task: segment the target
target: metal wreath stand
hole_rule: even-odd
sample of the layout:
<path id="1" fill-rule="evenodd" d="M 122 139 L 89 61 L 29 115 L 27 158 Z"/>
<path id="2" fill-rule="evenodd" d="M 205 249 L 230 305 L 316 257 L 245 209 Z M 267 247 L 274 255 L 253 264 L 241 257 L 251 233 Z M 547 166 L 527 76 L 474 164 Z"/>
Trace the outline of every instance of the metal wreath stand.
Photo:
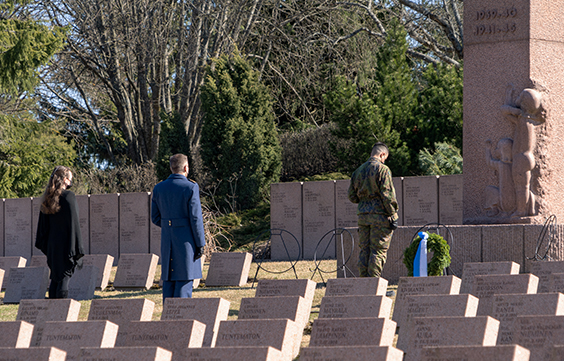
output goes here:
<path id="1" fill-rule="evenodd" d="M 347 270 L 354 276 L 353 272 L 347 265 L 352 255 L 352 250 L 354 250 L 354 238 L 351 232 L 344 228 L 336 228 L 331 230 L 321 237 L 321 238 L 317 244 L 314 253 L 314 262 L 316 266 L 311 277 L 311 281 L 318 270 L 323 282 L 326 283 L 323 276 L 323 273 L 327 273 L 325 274 L 336 272 L 340 269 L 342 269 L 345 279 L 347 274 Z M 320 266 L 321 265 L 321 261 L 325 256 L 330 245 L 336 242 L 336 237 L 339 235 L 341 256 L 343 261 L 341 267 L 337 267 L 337 270 L 327 271 L 323 270 Z M 345 260 L 344 240 L 343 235 L 345 232 L 349 234 L 351 242 L 351 251 Z M 327 242 L 319 260 L 317 256 L 318 250 L 325 240 L 328 235 L 332 235 Z"/>
<path id="2" fill-rule="evenodd" d="M 549 261 L 553 258 L 548 255 L 550 250 L 553 245 L 554 240 L 556 231 L 557 219 L 556 215 L 552 215 L 547 218 L 541 231 L 538 238 L 534 256 L 532 257 L 526 257 L 527 260 L 538 261 Z M 546 248 L 544 253 L 545 254 L 541 256 L 539 252 L 548 233 L 548 240 L 546 244 Z"/>

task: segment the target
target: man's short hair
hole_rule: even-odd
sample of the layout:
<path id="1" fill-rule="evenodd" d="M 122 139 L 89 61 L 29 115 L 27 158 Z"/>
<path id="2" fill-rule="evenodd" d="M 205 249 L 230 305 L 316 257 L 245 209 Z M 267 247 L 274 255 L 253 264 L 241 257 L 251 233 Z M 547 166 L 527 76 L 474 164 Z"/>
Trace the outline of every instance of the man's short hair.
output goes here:
<path id="1" fill-rule="evenodd" d="M 183 172 L 184 166 L 188 164 L 188 160 L 186 155 L 178 153 L 170 157 L 170 168 L 173 173 L 179 173 Z"/>
<path id="2" fill-rule="evenodd" d="M 380 142 L 379 142 L 375 144 L 374 145 L 371 152 L 371 156 L 375 156 L 380 154 L 383 152 L 387 154 L 389 154 L 389 152 L 388 148 L 384 143 Z"/>

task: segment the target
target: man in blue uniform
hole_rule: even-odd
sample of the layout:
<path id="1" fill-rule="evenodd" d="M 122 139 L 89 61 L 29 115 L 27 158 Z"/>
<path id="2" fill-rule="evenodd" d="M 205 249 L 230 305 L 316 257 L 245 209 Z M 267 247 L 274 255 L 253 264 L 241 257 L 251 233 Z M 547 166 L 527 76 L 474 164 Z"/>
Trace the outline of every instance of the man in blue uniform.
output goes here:
<path id="1" fill-rule="evenodd" d="M 193 279 L 202 278 L 201 265 L 201 258 L 205 244 L 205 238 L 198 184 L 187 179 L 188 171 L 188 161 L 186 156 L 182 154 L 175 154 L 170 159 L 170 168 L 173 174 L 166 180 L 157 184 L 153 190 L 151 213 L 153 223 L 161 228 L 161 244 L 163 295 L 163 301 L 169 297 L 175 297 L 188 298 L 192 296 Z"/>

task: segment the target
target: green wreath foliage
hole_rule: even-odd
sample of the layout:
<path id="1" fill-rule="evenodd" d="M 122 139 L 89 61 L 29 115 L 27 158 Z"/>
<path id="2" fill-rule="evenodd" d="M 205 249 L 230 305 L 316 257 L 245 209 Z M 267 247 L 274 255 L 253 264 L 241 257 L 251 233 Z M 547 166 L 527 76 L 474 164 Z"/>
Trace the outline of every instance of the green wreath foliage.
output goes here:
<path id="1" fill-rule="evenodd" d="M 437 234 L 433 233 L 429 233 L 429 237 L 427 241 L 427 250 L 433 252 L 433 256 L 428 266 L 428 276 L 440 276 L 443 274 L 443 270 L 450 265 L 451 261 L 450 252 L 450 247 L 444 239 L 444 238 Z M 408 270 L 408 276 L 412 277 L 413 275 L 414 265 L 413 265 L 417 251 L 421 239 L 418 235 L 411 244 L 405 249 L 404 253 L 403 262 L 406 266 Z"/>

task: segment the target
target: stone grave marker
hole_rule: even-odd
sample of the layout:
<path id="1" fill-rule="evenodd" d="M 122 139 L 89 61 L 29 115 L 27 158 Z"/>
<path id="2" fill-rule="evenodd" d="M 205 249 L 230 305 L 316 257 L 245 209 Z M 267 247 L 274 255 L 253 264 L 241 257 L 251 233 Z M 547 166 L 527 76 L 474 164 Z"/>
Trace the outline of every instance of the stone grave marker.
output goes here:
<path id="1" fill-rule="evenodd" d="M 531 262 L 531 273 L 537 276 L 539 279 L 538 293 L 542 293 L 549 292 L 550 275 L 553 273 L 564 273 L 564 261 L 540 261 L 536 262 Z"/>
<path id="2" fill-rule="evenodd" d="M 392 303 L 392 299 L 385 296 L 325 296 L 322 298 L 319 312 L 319 318 L 351 318 L 374 317 L 380 317 L 389 318 L 391 313 Z"/>
<path id="3" fill-rule="evenodd" d="M 403 224 L 407 226 L 423 225 L 429 223 L 437 223 L 439 219 L 438 208 L 438 176 L 419 176 L 417 177 L 404 177 L 403 182 L 403 214 L 404 220 Z"/>
<path id="4" fill-rule="evenodd" d="M 259 279 L 254 297 L 290 296 L 294 296 L 295 295 L 304 297 L 307 300 L 313 300 L 317 283 L 309 279 Z"/>
<path id="5" fill-rule="evenodd" d="M 421 361 L 436 361 L 459 360 L 475 361 L 492 360 L 521 361 L 529 361 L 530 352 L 525 348 L 518 345 L 500 345 L 496 346 L 442 346 L 432 347 L 434 346 L 423 347 L 422 356 Z"/>
<path id="6" fill-rule="evenodd" d="M 172 361 L 172 352 L 161 347 L 149 346 L 144 347 L 124 347 L 102 348 L 93 348 L 89 347 L 81 348 L 79 355 L 79 361 L 101 361 L 105 360 L 110 361 L 128 361 L 132 360 L 139 361 Z"/>
<path id="7" fill-rule="evenodd" d="M 25 321 L 34 325 L 33 335 L 31 341 L 31 347 L 38 347 L 42 338 L 45 322 L 50 321 L 77 321 L 81 305 L 77 300 L 70 299 L 54 299 L 32 300 L 21 300 L 18 310 L 16 320 L 20 321 Z"/>
<path id="8" fill-rule="evenodd" d="M 403 326 L 399 328 L 398 339 L 396 346 L 400 349 L 405 350 L 410 342 L 409 338 L 409 330 L 414 327 L 413 323 L 413 319 L 417 317 L 455 316 L 464 317 L 475 317 L 478 309 L 479 299 L 473 295 L 465 294 L 457 295 L 418 295 L 408 296 L 406 302 L 406 308 L 405 319 L 402 324 Z"/>
<path id="9" fill-rule="evenodd" d="M 340 244 L 337 245 L 337 278 L 352 278 L 359 277 L 358 263 L 360 250 L 359 245 L 358 226 L 353 228 L 344 228 L 342 235 L 342 249 Z"/>
<path id="10" fill-rule="evenodd" d="M 69 297 L 76 300 L 89 300 L 93 298 L 96 287 L 97 277 L 98 279 L 99 272 L 98 268 L 94 266 L 84 266 L 84 264 L 82 268 L 76 268 L 74 273 L 69 282 Z"/>
<path id="11" fill-rule="evenodd" d="M 295 238 L 285 234 L 273 234 L 271 238 L 271 260 L 288 260 L 288 254 L 291 259 L 303 258 L 302 249 L 302 190 L 303 182 L 291 182 L 289 183 L 273 183 L 270 188 L 271 202 L 270 210 L 271 218 L 270 229 L 282 229 L 292 234 Z M 289 251 L 287 255 L 286 249 Z"/>
<path id="12" fill-rule="evenodd" d="M 221 360 L 238 361 L 284 361 L 281 351 L 269 346 L 247 346 L 243 347 L 223 347 L 201 348 L 190 348 L 179 351 L 179 356 L 181 360 L 188 361 L 217 361 Z"/>
<path id="13" fill-rule="evenodd" d="M 5 321 L 1 323 L 2 328 L 0 334 L 0 347 L 21 348 L 29 348 L 31 341 L 33 333 L 33 324 L 23 321 Z"/>
<path id="14" fill-rule="evenodd" d="M 392 180 L 396 194 L 396 199 L 399 207 L 398 214 L 399 218 L 398 221 L 398 225 L 400 226 L 404 226 L 404 219 L 403 212 L 404 214 L 403 199 L 403 177 L 393 177 Z"/>
<path id="15" fill-rule="evenodd" d="M 550 361 L 563 361 L 564 359 L 564 346 L 556 345 L 554 347 L 553 345 Z"/>
<path id="16" fill-rule="evenodd" d="M 400 277 L 398 285 L 396 298 L 392 318 L 398 325 L 401 328 L 406 317 L 407 299 L 408 296 L 419 295 L 425 295 L 435 294 L 450 295 L 459 294 L 461 282 L 460 278 L 453 276 L 436 276 L 432 277 Z"/>
<path id="17" fill-rule="evenodd" d="M 82 244 L 86 254 L 90 254 L 90 227 L 89 220 L 90 222 L 89 213 L 89 199 L 90 195 L 76 195 L 76 198 L 78 206 L 79 218 L 79 222 L 81 233 Z"/>
<path id="18" fill-rule="evenodd" d="M 300 356 L 300 361 L 321 361 L 344 360 L 371 360 L 394 361 L 402 361 L 404 352 L 392 346 L 344 346 L 338 347 L 326 346 L 324 347 L 306 347 L 301 349 Z"/>
<path id="19" fill-rule="evenodd" d="M 3 302 L 6 303 L 18 303 L 23 299 L 44 299 L 45 297 L 49 282 L 49 269 L 44 267 L 26 267 L 24 268 L 11 268 Z"/>
<path id="20" fill-rule="evenodd" d="M 165 299 L 162 313 L 161 320 L 196 320 L 206 325 L 202 347 L 214 347 L 216 342 L 217 334 L 220 322 L 228 319 L 230 302 L 222 298 L 172 298 L 170 297 Z"/>
<path id="21" fill-rule="evenodd" d="M 114 258 L 107 254 L 89 254 L 91 255 L 86 255 L 82 258 L 83 262 L 83 266 L 93 266 L 98 269 L 98 273 L 96 281 L 96 288 L 103 290 L 107 287 L 110 277 Z"/>
<path id="22" fill-rule="evenodd" d="M 460 293 L 470 293 L 474 283 L 474 276 L 479 275 L 483 275 L 504 274 L 508 275 L 519 274 L 520 266 L 518 263 L 510 261 L 502 261 L 498 262 L 466 262 L 463 267 L 462 282 Z"/>
<path id="23" fill-rule="evenodd" d="M 151 254 L 128 254 L 122 253 L 119 260 L 113 287 L 117 289 L 121 288 L 130 289 L 144 288 L 148 290 L 153 286 L 158 260 L 158 256 Z"/>
<path id="24" fill-rule="evenodd" d="M 152 319 L 155 304 L 153 301 L 145 299 L 93 299 L 90 308 L 88 316 L 88 321 L 96 321 L 107 320 L 118 325 L 118 326 L 123 327 L 131 321 L 151 321 Z"/>
<path id="25" fill-rule="evenodd" d="M 538 284 L 538 277 L 531 274 L 519 274 L 517 275 L 479 275 L 475 276 L 475 281 L 471 293 L 473 295 L 480 299 L 477 314 L 479 316 L 491 315 L 494 295 L 507 294 L 534 294 L 537 292 Z"/>
<path id="26" fill-rule="evenodd" d="M 270 346 L 281 351 L 283 360 L 290 360 L 297 357 L 303 333 L 298 328 L 296 323 L 288 319 L 272 319 L 270 320 L 233 320 L 221 321 L 216 342 L 216 347 L 250 346 L 254 347 L 261 346 Z"/>
<path id="27" fill-rule="evenodd" d="M 132 347 L 157 346 L 172 351 L 173 355 L 173 360 L 181 360 L 174 356 L 181 350 L 192 347 L 202 347 L 206 325 L 196 320 L 167 320 L 165 321 L 130 321 L 124 328 L 124 332 L 120 331 L 116 343 L 116 347 Z"/>
<path id="28" fill-rule="evenodd" d="M 38 255 L 33 255 L 27 265 L 29 267 L 48 267 L 47 261 L 47 257 L 44 255 L 39 251 L 42 254 Z"/>
<path id="29" fill-rule="evenodd" d="M 32 253 L 32 201 L 31 198 L 18 198 L 16 199 L 5 199 L 4 204 L 4 256 L 20 256 L 30 260 Z M 34 239 L 33 244 L 35 244 Z"/>
<path id="30" fill-rule="evenodd" d="M 358 218 L 357 213 L 358 205 L 350 201 L 348 197 L 348 191 L 350 184 L 350 178 L 345 180 L 339 180 L 335 181 L 335 208 L 336 224 L 336 228 L 341 228 L 358 227 Z"/>
<path id="31" fill-rule="evenodd" d="M 549 287 L 548 292 L 560 292 L 564 293 L 564 273 L 551 273 L 549 277 Z"/>
<path id="32" fill-rule="evenodd" d="M 459 225 L 463 224 L 463 174 L 457 174 L 455 175 L 444 175 L 439 177 L 439 223 L 447 225 Z"/>
<path id="33" fill-rule="evenodd" d="M 66 361 L 77 361 L 81 348 L 86 347 L 107 348 L 114 347 L 118 331 L 118 325 L 108 321 L 81 321 L 71 322 L 47 321 L 45 325 L 42 339 L 41 337 L 40 347 L 56 347 L 67 352 L 67 356 Z"/>
<path id="34" fill-rule="evenodd" d="M 251 253 L 243 252 L 231 252 L 217 253 L 212 253 L 207 276 L 205 283 L 206 287 L 211 286 L 242 286 L 247 283 L 252 257 Z"/>
<path id="35" fill-rule="evenodd" d="M 553 346 L 557 345 L 561 345 L 564 338 L 564 316 L 542 316 L 537 315 L 533 316 L 517 316 L 514 324 L 515 326 L 513 337 L 514 343 L 526 348 L 530 351 L 530 361 L 539 361 L 550 360 L 553 352 Z"/>
<path id="36" fill-rule="evenodd" d="M 420 317 L 412 319 L 414 327 L 408 330 L 408 341 L 404 361 L 420 360 L 425 346 L 495 346 L 500 322 L 488 316 L 478 316 L 476 317 Z"/>
<path id="37" fill-rule="evenodd" d="M 321 347 L 332 346 L 392 346 L 396 328 L 396 323 L 387 318 L 377 318 L 356 318 L 326 319 L 318 318 L 313 323 L 309 346 Z"/>
<path id="38" fill-rule="evenodd" d="M 335 258 L 335 246 L 331 244 L 327 247 L 331 239 L 329 235 L 324 237 L 327 233 L 335 228 L 335 181 L 327 181 L 305 182 L 303 185 L 303 258 L 309 260 L 313 259 L 317 249 L 317 259 L 330 259 Z M 323 236 L 323 241 L 318 245 Z"/>
<path id="39" fill-rule="evenodd" d="M 99 194 L 90 196 L 89 208 L 90 222 L 90 254 L 108 254 L 112 256 L 115 263 L 119 258 L 119 238 L 118 211 L 119 207 L 118 202 L 118 194 Z"/>
<path id="40" fill-rule="evenodd" d="M 564 315 L 564 294 L 558 293 L 545 293 L 541 294 L 503 294 L 495 295 L 493 299 L 491 316 L 500 321 L 500 325 L 497 343 L 499 345 L 515 344 L 514 340 L 515 322 L 517 316 L 549 315 L 560 316 Z"/>
<path id="41" fill-rule="evenodd" d="M 309 319 L 311 308 L 311 302 L 300 296 L 279 296 L 277 297 L 265 297 L 243 298 L 242 297 L 238 315 L 238 319 L 242 320 L 251 319 L 289 319 L 296 322 L 299 328 L 303 331 Z"/>
<path id="42" fill-rule="evenodd" d="M 27 361 L 31 360 L 36 361 L 66 361 L 66 352 L 55 347 L 43 347 L 21 348 L 8 348 L 0 347 L 0 353 L 2 360 L 19 361 Z"/>
<path id="43" fill-rule="evenodd" d="M 149 236 L 150 208 L 149 204 L 150 200 L 150 193 L 144 192 L 139 192 L 135 193 L 120 193 L 119 200 L 119 214 L 120 254 L 126 254 L 147 253 L 149 250 Z"/>
<path id="44" fill-rule="evenodd" d="M 382 278 L 364 277 L 360 278 L 356 278 L 328 279 L 325 294 L 325 296 L 362 296 L 360 295 L 369 296 L 385 296 L 387 291 L 388 281 Z"/>
<path id="45" fill-rule="evenodd" d="M 28 260 L 20 256 L 10 256 L 6 257 L 0 257 L 0 269 L 4 269 L 4 275 L 1 290 L 5 289 L 8 282 L 10 270 L 12 268 L 21 268 L 26 266 L 27 261 Z"/>

